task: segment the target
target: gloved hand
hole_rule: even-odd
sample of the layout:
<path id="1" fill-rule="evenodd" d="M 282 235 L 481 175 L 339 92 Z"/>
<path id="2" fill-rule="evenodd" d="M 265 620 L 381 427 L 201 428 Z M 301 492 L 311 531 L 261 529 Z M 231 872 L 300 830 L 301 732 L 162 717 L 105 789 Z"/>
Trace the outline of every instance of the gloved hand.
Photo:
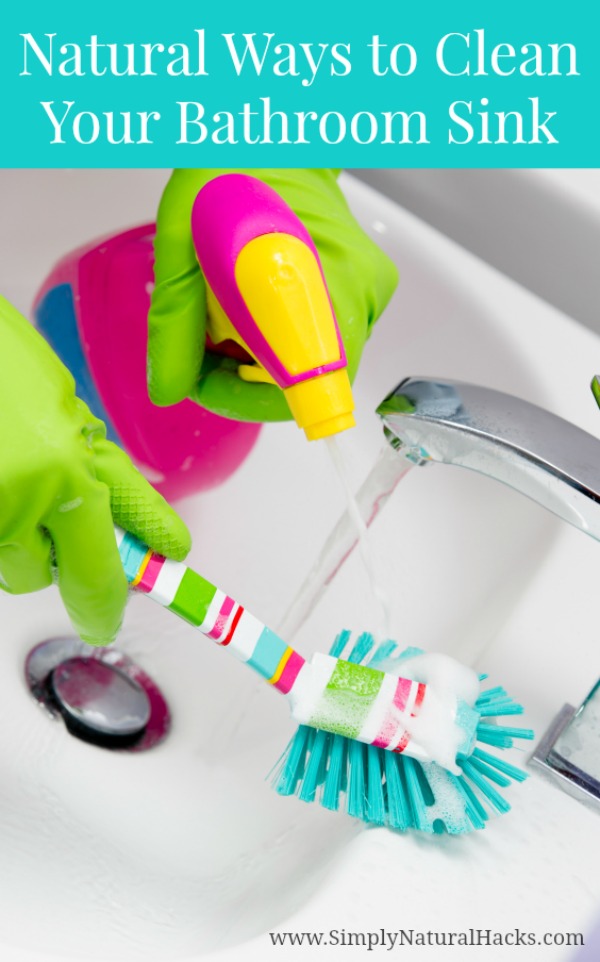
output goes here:
<path id="1" fill-rule="evenodd" d="M 105 427 L 75 395 L 74 379 L 34 328 L 4 298 L 0 299 L 0 587 L 11 593 L 32 592 L 51 584 L 55 563 L 59 588 L 73 625 L 83 639 L 95 645 L 112 642 L 120 626 L 127 596 L 127 584 L 116 544 L 112 520 L 133 533 L 159 553 L 181 560 L 189 552 L 190 536 L 183 522 L 140 474 L 123 451 L 105 439 Z"/>
<path id="2" fill-rule="evenodd" d="M 174 171 L 164 192 L 158 213 L 155 246 L 155 283 L 149 316 L 148 376 L 150 397 L 156 405 L 171 405 L 189 397 L 215 413 L 240 420 L 274 421 L 291 419 L 289 409 L 281 390 L 275 385 L 245 382 L 237 376 L 238 362 L 229 357 L 204 354 L 206 331 L 206 285 L 198 264 L 192 240 L 190 222 L 193 203 L 201 187 L 216 176 L 235 171 L 222 169 L 184 169 Z M 329 169 L 253 169 L 236 171 L 258 177 L 278 192 L 304 223 L 317 248 L 347 354 L 350 379 L 355 376 L 367 336 L 393 294 L 397 281 L 397 268 L 357 224 L 336 181 L 337 172 Z"/>

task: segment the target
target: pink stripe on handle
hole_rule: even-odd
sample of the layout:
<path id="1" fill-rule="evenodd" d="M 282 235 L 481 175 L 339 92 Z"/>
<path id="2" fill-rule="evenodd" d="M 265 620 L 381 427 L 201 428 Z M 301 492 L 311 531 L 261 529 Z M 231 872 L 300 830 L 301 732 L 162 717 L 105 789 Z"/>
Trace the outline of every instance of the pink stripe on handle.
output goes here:
<path id="1" fill-rule="evenodd" d="M 284 694 L 288 694 L 292 688 L 295 681 L 300 670 L 305 663 L 305 659 L 300 655 L 294 651 L 288 660 L 280 678 L 273 686 L 275 688 Z"/>
<path id="2" fill-rule="evenodd" d="M 393 750 L 395 754 L 396 753 L 402 753 L 406 748 L 410 740 L 410 734 L 405 731 L 400 742 L 397 747 Z"/>
<path id="3" fill-rule="evenodd" d="M 222 604 L 214 625 L 210 632 L 207 633 L 207 636 L 215 640 L 219 638 L 222 634 L 232 610 L 236 603 L 233 598 L 226 596 Z"/>
<path id="4" fill-rule="evenodd" d="M 416 717 L 420 709 L 425 695 L 426 689 L 425 684 L 421 683 L 419 685 L 412 712 L 411 713 L 411 717 Z"/>
<path id="5" fill-rule="evenodd" d="M 394 707 L 400 712 L 404 711 L 413 683 L 410 679 L 399 678 L 393 702 Z"/>
<path id="6" fill-rule="evenodd" d="M 159 574 L 165 562 L 165 558 L 157 554 L 153 554 L 147 564 L 141 580 L 137 586 L 137 590 L 147 593 L 151 591 L 154 587 Z"/>
<path id="7" fill-rule="evenodd" d="M 413 683 L 410 679 L 399 678 L 394 696 L 392 706 L 385 718 L 379 733 L 376 738 L 372 743 L 376 747 L 386 749 L 397 734 L 398 728 L 398 724 L 397 713 L 404 711 Z"/>
<path id="8" fill-rule="evenodd" d="M 239 622 L 244 612 L 244 608 L 240 605 L 237 610 L 232 620 L 230 629 L 226 637 L 221 644 L 225 646 L 229 645 L 233 637 Z"/>

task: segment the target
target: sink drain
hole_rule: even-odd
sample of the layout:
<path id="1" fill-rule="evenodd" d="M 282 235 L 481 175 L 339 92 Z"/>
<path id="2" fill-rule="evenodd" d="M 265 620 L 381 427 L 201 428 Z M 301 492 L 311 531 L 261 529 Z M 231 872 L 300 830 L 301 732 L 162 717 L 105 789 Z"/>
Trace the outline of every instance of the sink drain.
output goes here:
<path id="1" fill-rule="evenodd" d="M 47 640 L 38 645 L 29 653 L 25 667 L 26 680 L 32 695 L 51 717 L 63 719 L 68 731 L 74 736 L 101 747 L 139 752 L 149 749 L 164 739 L 170 727 L 170 716 L 167 704 L 157 686 L 144 671 L 123 653 L 111 648 L 91 648 L 76 638 L 65 637 Z"/>
<path id="2" fill-rule="evenodd" d="M 143 734 L 150 718 L 150 702 L 146 692 L 138 683 L 116 668 L 99 659 L 75 657 L 59 664 L 50 674 L 48 681 L 50 691 L 64 719 L 68 729 L 86 740 L 108 742 L 109 746 L 137 741 Z"/>

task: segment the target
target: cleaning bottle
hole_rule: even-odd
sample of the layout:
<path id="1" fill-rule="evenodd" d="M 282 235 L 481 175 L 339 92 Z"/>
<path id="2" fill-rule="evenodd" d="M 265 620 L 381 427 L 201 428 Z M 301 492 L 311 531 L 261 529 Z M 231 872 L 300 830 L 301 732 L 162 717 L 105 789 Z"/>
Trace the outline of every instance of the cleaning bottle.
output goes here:
<path id="1" fill-rule="evenodd" d="M 263 182 L 249 175 L 230 173 L 213 178 L 200 191 L 193 206 L 191 224 L 196 253 L 208 285 L 208 332 L 214 345 L 234 339 L 256 363 L 241 364 L 237 372 L 243 380 L 275 383 L 282 389 L 294 419 L 310 441 L 330 436 L 354 426 L 352 391 L 348 374 L 346 354 L 317 251 L 306 228 L 277 192 Z"/>
<path id="2" fill-rule="evenodd" d="M 147 224 L 96 239 L 62 257 L 39 288 L 33 308 L 34 323 L 74 377 L 78 396 L 87 403 L 94 414 L 106 423 L 108 438 L 123 447 L 146 478 L 171 502 L 220 485 L 235 472 L 252 450 L 262 426 L 219 416 L 188 399 L 172 407 L 158 407 L 150 401 L 147 384 L 148 317 L 153 280 L 155 224 Z"/>
<path id="3" fill-rule="evenodd" d="M 219 485 L 234 472 L 252 450 L 262 425 L 220 416 L 189 399 L 171 407 L 158 407 L 150 401 L 147 385 L 148 316 L 153 280 L 155 224 L 148 224 L 97 239 L 63 256 L 40 287 L 32 310 L 35 324 L 76 379 L 77 393 L 106 425 L 109 438 L 122 446 L 153 485 L 171 501 Z M 324 437 L 353 425 L 353 403 L 344 348 L 314 244 L 299 219 L 273 189 L 249 175 L 226 174 L 212 179 L 200 190 L 193 209 L 192 227 L 199 260 L 208 282 L 208 341 L 211 351 L 231 353 L 231 340 L 235 342 L 233 355 L 243 360 L 237 372 L 242 379 L 277 383 L 284 391 L 293 415 L 310 438 Z"/>

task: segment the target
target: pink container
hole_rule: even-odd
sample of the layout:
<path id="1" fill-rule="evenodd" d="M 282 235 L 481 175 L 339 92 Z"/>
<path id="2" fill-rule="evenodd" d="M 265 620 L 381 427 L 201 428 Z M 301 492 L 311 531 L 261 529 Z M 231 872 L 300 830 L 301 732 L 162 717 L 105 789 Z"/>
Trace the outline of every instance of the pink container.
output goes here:
<path id="1" fill-rule="evenodd" d="M 93 242 L 65 256 L 55 267 L 36 296 L 33 315 L 38 328 L 71 371 L 77 383 L 77 393 L 107 425 L 108 436 L 122 446 L 149 481 L 170 501 L 217 485 L 229 477 L 248 455 L 256 440 L 261 426 L 222 418 L 187 400 L 169 408 L 157 407 L 149 400 L 146 377 L 147 319 L 153 282 L 153 241 L 155 228 L 152 223 Z"/>

